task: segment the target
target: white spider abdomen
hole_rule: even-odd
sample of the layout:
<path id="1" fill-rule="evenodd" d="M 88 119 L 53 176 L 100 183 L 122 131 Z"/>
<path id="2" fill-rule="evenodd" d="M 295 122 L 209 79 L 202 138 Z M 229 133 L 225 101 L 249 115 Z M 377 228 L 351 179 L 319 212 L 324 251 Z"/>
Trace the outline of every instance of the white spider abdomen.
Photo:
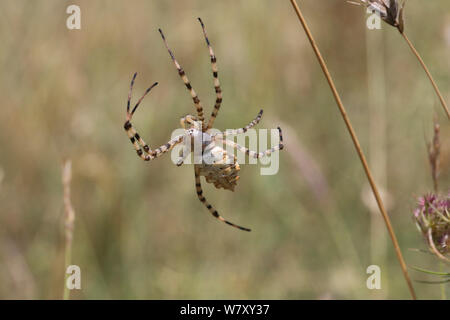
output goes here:
<path id="1" fill-rule="evenodd" d="M 201 165 L 198 165 L 200 170 L 200 175 L 205 176 L 206 181 L 209 183 L 213 183 L 215 187 L 219 189 L 221 188 L 233 191 L 239 178 L 239 174 L 240 168 L 234 155 L 230 155 L 221 147 L 212 142 L 205 147 L 203 153 L 203 160 Z"/>

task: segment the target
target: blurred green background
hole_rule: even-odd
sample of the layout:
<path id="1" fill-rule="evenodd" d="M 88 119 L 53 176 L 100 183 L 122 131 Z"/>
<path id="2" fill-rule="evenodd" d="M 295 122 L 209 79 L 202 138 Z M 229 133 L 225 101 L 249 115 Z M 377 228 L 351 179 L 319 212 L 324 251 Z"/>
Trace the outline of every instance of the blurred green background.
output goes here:
<path id="1" fill-rule="evenodd" d="M 72 262 L 82 269 L 82 289 L 71 292 L 74 299 L 279 299 L 409 299 L 407 288 L 380 215 L 373 204 L 361 166 L 327 84 L 289 1 L 59 1 L 53 0 L 31 1 L 1 0 L 0 5 L 0 93 L 2 104 L 0 134 L 0 298 L 61 299 L 64 282 L 64 216 L 62 200 L 61 163 L 66 157 L 73 161 L 72 201 L 76 212 Z M 450 128 L 433 90 L 418 63 L 396 30 L 384 23 L 381 30 L 367 30 L 365 10 L 341 0 L 305 0 L 299 2 L 334 77 L 384 197 L 408 265 L 438 269 L 435 258 L 408 249 L 426 247 L 411 218 L 416 196 L 433 189 L 424 141 L 431 139 L 433 116 L 438 115 L 442 133 L 441 189 L 445 192 L 450 180 Z M 242 164 L 241 177 L 234 193 L 205 185 L 206 198 L 230 221 L 252 228 L 252 233 L 241 232 L 215 220 L 197 199 L 191 166 L 175 167 L 168 155 L 150 163 L 144 163 L 136 155 L 123 129 L 127 93 L 132 74 L 137 71 L 134 102 L 153 81 L 161 83 L 144 101 L 133 122 L 146 141 L 155 147 L 165 143 L 183 115 L 194 112 L 192 101 L 171 62 L 156 28 L 161 27 L 209 114 L 215 99 L 208 53 L 197 17 L 201 16 L 218 59 L 219 75 L 225 99 L 214 126 L 220 129 L 239 127 L 249 122 L 262 107 L 266 110 L 259 128 L 284 127 L 286 149 L 280 153 L 280 170 L 276 176 L 260 176 L 259 166 Z M 406 9 L 406 31 L 431 70 L 448 102 L 450 94 L 450 2 L 446 0 L 409 0 Z M 373 263 L 382 267 L 382 290 L 368 290 L 366 268 Z M 66 7 L 72 3 L 81 7 L 81 30 L 66 29 Z M 440 298 L 439 287 L 415 283 L 419 298 Z M 413 279 L 424 277 L 412 272 Z"/>

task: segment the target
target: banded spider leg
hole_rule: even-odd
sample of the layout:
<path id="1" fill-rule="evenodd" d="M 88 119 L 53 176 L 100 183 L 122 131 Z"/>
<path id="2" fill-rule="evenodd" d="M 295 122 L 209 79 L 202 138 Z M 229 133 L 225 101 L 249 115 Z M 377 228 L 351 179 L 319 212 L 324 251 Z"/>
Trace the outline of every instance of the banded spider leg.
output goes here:
<path id="1" fill-rule="evenodd" d="M 213 206 L 208 202 L 203 194 L 203 190 L 201 185 L 199 169 L 197 165 L 196 164 L 194 168 L 195 178 L 195 183 L 197 195 L 199 200 L 202 202 L 212 215 L 212 216 L 225 223 L 231 226 L 241 230 L 250 232 L 252 230 L 251 229 L 240 226 L 233 223 L 223 218 Z"/>
<path id="2" fill-rule="evenodd" d="M 130 113 L 130 105 L 132 90 L 137 73 L 136 72 L 133 76 L 130 86 L 127 103 L 126 121 L 124 124 L 124 128 L 139 157 L 145 161 L 149 161 L 159 157 L 160 156 L 170 150 L 176 145 L 180 143 L 184 140 L 184 135 L 180 135 L 170 140 L 165 144 L 161 146 L 154 150 L 151 149 L 146 142 L 142 139 L 133 126 L 131 122 L 132 117 L 140 104 L 144 98 L 158 83 L 156 82 L 146 90 L 142 97 L 138 101 Z"/>
<path id="3" fill-rule="evenodd" d="M 216 101 L 214 107 L 207 125 L 206 130 L 211 129 L 213 126 L 214 121 L 217 116 L 219 110 L 222 102 L 222 92 L 219 81 L 218 76 L 217 60 L 207 35 L 205 27 L 200 17 L 198 19 L 201 25 L 205 40 L 209 50 L 210 55 L 211 65 L 214 81 L 214 86 L 216 94 Z"/>
<path id="4" fill-rule="evenodd" d="M 281 127 L 277 127 L 277 128 L 279 132 L 279 137 L 280 141 L 279 144 L 271 148 L 264 151 L 260 152 L 259 153 L 251 150 L 245 147 L 241 146 L 233 141 L 224 139 L 219 135 L 217 135 L 215 140 L 217 141 L 221 141 L 227 145 L 228 145 L 241 152 L 246 154 L 250 157 L 256 158 L 257 159 L 271 154 L 276 151 L 282 150 L 284 147 Z"/>
<path id="5" fill-rule="evenodd" d="M 198 118 L 202 123 L 203 131 L 205 131 L 204 118 L 203 108 L 200 100 L 194 89 L 193 89 L 187 76 L 184 70 L 180 65 L 176 59 L 172 51 L 169 47 L 166 39 L 161 29 L 158 29 L 160 33 L 166 48 L 167 49 L 172 60 L 175 65 L 175 66 L 178 71 L 180 77 L 183 81 L 186 87 L 190 93 L 197 111 Z"/>

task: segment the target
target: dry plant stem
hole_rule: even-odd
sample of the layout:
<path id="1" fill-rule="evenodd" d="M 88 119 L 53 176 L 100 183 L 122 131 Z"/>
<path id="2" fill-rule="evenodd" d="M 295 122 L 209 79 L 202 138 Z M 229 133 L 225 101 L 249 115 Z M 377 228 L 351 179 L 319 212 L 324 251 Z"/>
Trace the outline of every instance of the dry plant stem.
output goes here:
<path id="1" fill-rule="evenodd" d="M 434 134 L 433 139 L 428 145 L 428 150 L 429 160 L 431 168 L 434 190 L 437 195 L 438 193 L 438 174 L 439 170 L 440 142 L 440 127 L 436 116 L 434 119 Z M 446 301 L 446 287 L 445 283 L 440 283 L 441 293 L 441 299 Z M 442 272 L 444 267 L 444 263 L 440 260 L 439 262 L 440 271 Z M 429 230 L 429 237 L 432 241 L 432 234 Z M 432 245 L 433 251 L 437 251 L 433 243 Z"/>
<path id="2" fill-rule="evenodd" d="M 446 103 L 437 85 L 432 76 L 425 63 L 418 52 L 413 45 L 405 33 L 401 33 L 402 36 L 405 40 L 415 56 L 416 56 L 431 82 L 431 83 L 435 90 L 443 107 L 445 112 L 446 112 L 448 119 L 450 119 L 450 113 Z"/>
<path id="3" fill-rule="evenodd" d="M 295 0 L 289 0 L 293 6 L 317 57 L 320 65 L 326 77 L 343 118 L 349 132 L 366 174 L 375 198 L 388 230 L 390 236 L 402 270 L 410 292 L 413 299 L 416 299 L 415 292 L 407 270 L 406 264 L 404 260 L 396 237 L 388 215 L 385 209 L 376 185 L 373 178 L 365 157 L 363 153 L 354 130 L 348 117 L 344 106 L 324 60 L 308 26 Z"/>
<path id="4" fill-rule="evenodd" d="M 436 117 L 434 120 L 434 135 L 432 141 L 428 143 L 428 155 L 430 164 L 433 183 L 435 193 L 438 194 L 438 183 L 440 156 L 440 127 Z"/>
<path id="5" fill-rule="evenodd" d="M 428 241 L 431 248 L 434 254 L 438 257 L 444 261 L 449 262 L 450 262 L 450 259 L 446 257 L 439 252 L 435 246 L 432 235 L 432 232 L 431 227 L 428 231 Z"/>
<path id="6" fill-rule="evenodd" d="M 73 229 L 74 227 L 75 213 L 71 203 L 70 194 L 70 186 L 72 174 L 71 169 L 71 162 L 72 161 L 68 160 L 64 162 L 62 169 L 63 196 L 65 218 L 65 270 L 71 264 L 72 250 Z M 66 281 L 64 281 L 64 286 L 63 299 L 66 300 L 70 299 L 70 292 L 66 284 Z"/>

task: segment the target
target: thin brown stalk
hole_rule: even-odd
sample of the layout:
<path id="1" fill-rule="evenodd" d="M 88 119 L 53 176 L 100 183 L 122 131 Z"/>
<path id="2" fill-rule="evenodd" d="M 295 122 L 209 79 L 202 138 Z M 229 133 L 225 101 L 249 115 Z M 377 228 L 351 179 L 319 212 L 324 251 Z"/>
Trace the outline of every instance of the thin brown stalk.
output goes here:
<path id="1" fill-rule="evenodd" d="M 439 124 L 435 118 L 434 123 L 434 133 L 433 140 L 428 143 L 428 154 L 432 177 L 434 190 L 437 195 L 438 193 L 438 180 L 439 174 L 440 140 L 440 128 Z"/>
<path id="2" fill-rule="evenodd" d="M 71 264 L 72 250 L 73 230 L 74 228 L 75 212 L 71 203 L 71 190 L 70 185 L 72 176 L 71 165 L 71 160 L 67 160 L 63 163 L 62 170 L 63 196 L 64 207 L 65 217 L 64 219 L 65 223 L 65 271 L 70 264 Z M 67 286 L 66 281 L 64 281 L 64 286 L 63 299 L 66 300 L 70 299 L 70 291 Z"/>
<path id="3" fill-rule="evenodd" d="M 436 256 L 444 261 L 449 262 L 450 262 L 450 259 L 446 257 L 438 251 L 434 243 L 434 241 L 432 236 L 432 232 L 431 228 L 429 229 L 428 230 L 428 241 L 431 248 L 433 252 Z"/>
<path id="4" fill-rule="evenodd" d="M 405 40 L 415 56 L 416 56 L 421 65 L 425 71 L 430 81 L 438 96 L 442 106 L 448 118 L 450 119 L 450 113 L 446 103 L 435 81 L 422 58 L 412 43 L 404 32 L 400 32 L 400 33 Z"/>
<path id="5" fill-rule="evenodd" d="M 429 160 L 431 168 L 431 173 L 433 182 L 434 190 L 437 196 L 439 190 L 438 185 L 439 169 L 440 159 L 440 126 L 436 116 L 434 119 L 434 135 L 432 141 L 428 143 L 428 152 Z M 432 236 L 431 229 L 429 229 L 428 234 L 428 240 L 434 254 L 443 260 L 447 260 L 447 258 L 441 254 L 436 248 L 434 244 Z M 446 300 L 446 293 L 445 284 L 441 282 L 440 286 L 441 290 L 441 296 L 442 300 Z M 440 271 L 442 271 L 444 262 L 440 261 Z"/>
<path id="6" fill-rule="evenodd" d="M 416 299 L 415 292 L 407 270 L 406 264 L 403 258 L 398 242 L 391 224 L 390 219 L 386 211 L 378 190 L 373 178 L 365 157 L 360 145 L 359 141 L 348 117 L 345 108 L 324 60 L 300 9 L 295 0 L 290 0 L 291 3 L 299 19 L 315 53 L 322 69 L 328 82 L 339 109 L 350 135 L 362 164 L 377 203 L 381 213 L 394 246 L 395 251 L 410 292 L 413 299 Z"/>

